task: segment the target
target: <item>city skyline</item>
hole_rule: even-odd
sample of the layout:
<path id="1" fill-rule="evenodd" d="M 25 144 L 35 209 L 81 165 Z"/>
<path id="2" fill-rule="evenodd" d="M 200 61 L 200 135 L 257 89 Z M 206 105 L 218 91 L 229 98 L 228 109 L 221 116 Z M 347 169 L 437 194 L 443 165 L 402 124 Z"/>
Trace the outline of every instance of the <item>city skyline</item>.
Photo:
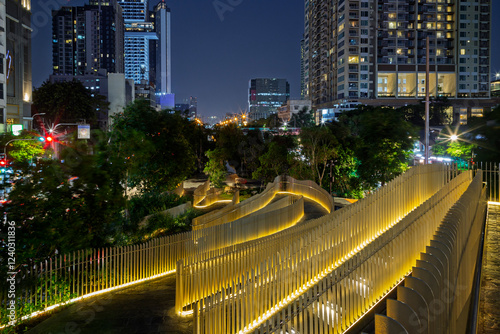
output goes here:
<path id="1" fill-rule="evenodd" d="M 258 0 L 216 9 L 215 4 L 220 2 L 203 2 L 187 1 L 180 3 L 165 1 L 172 12 L 172 90 L 179 101 L 194 96 L 198 97 L 198 112 L 205 117 L 213 115 L 221 117 L 228 112 L 238 112 L 248 108 L 248 80 L 257 77 L 267 77 L 286 78 L 290 83 L 290 97 L 295 98 L 300 97 L 300 42 L 302 37 L 304 21 L 304 1 L 291 2 L 277 1 L 270 3 Z M 33 59 L 33 82 L 35 87 L 39 87 L 48 77 L 51 71 L 50 24 L 43 25 L 43 14 L 47 11 L 38 3 L 33 3 L 33 15 L 32 25 L 36 35 L 33 41 L 33 48 L 38 54 Z M 500 49 L 500 41 L 492 39 L 492 58 L 491 69 L 492 73 L 500 71 L 500 60 L 494 56 Z M 84 4 L 85 0 L 63 2 L 65 6 L 74 6 Z M 495 31 L 500 25 L 492 19 L 492 30 Z M 493 5 L 493 17 L 500 11 L 498 7 Z M 155 1 L 150 3 L 150 8 L 156 5 Z M 254 24 L 258 18 L 259 24 Z"/>

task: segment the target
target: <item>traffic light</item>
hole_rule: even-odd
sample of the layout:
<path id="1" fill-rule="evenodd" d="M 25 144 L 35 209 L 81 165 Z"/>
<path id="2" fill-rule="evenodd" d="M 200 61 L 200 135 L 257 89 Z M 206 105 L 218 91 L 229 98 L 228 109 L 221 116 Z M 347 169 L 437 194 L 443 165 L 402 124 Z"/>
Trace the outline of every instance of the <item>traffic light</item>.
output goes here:
<path id="1" fill-rule="evenodd" d="M 49 143 L 53 141 L 55 139 L 50 135 L 48 135 L 44 137 L 39 137 L 39 140 L 42 142 L 47 142 Z"/>

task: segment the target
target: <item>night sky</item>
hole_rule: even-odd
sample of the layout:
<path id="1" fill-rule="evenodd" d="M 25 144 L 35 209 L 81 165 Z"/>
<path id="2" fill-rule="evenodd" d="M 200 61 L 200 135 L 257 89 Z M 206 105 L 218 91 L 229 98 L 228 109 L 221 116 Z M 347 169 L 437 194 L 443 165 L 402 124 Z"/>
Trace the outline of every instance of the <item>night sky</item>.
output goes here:
<path id="1" fill-rule="evenodd" d="M 198 112 L 205 117 L 212 115 L 221 116 L 228 112 L 239 112 L 248 108 L 247 98 L 248 82 L 251 78 L 266 77 L 285 78 L 290 82 L 291 98 L 300 97 L 300 42 L 303 32 L 304 0 L 166 0 L 167 5 L 171 8 L 172 66 L 172 90 L 176 95 L 176 103 L 183 103 L 184 99 L 194 96 L 198 97 Z M 36 0 L 32 2 L 32 28 L 34 29 L 32 45 L 33 59 L 33 83 L 36 88 L 47 80 L 52 70 L 51 11 L 56 3 L 72 6 L 80 5 L 86 2 L 81 0 L 54 0 L 50 1 Z M 500 20 L 492 20 L 492 73 L 500 72 L 500 57 L 496 57 L 500 52 L 500 38 L 494 33 L 500 31 Z M 219 15 L 213 3 L 239 4 L 235 6 L 229 5 L 232 10 Z M 493 18 L 500 17 L 500 7 L 498 1 L 493 1 Z M 158 2 L 152 0 L 150 8 Z M 45 2 L 53 4 L 48 6 L 43 6 Z"/>

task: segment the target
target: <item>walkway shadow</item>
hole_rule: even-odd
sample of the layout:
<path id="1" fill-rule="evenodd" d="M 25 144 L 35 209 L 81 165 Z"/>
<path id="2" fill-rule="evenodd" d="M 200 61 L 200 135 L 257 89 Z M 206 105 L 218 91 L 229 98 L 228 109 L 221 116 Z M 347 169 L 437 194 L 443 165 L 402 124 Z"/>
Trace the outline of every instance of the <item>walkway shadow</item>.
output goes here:
<path id="1" fill-rule="evenodd" d="M 98 334 L 117 333 L 121 334 L 172 333 L 192 333 L 192 317 L 185 318 L 175 315 L 175 273 L 168 276 L 98 296 L 93 297 L 69 306 L 60 311 L 27 332 L 33 334 Z"/>

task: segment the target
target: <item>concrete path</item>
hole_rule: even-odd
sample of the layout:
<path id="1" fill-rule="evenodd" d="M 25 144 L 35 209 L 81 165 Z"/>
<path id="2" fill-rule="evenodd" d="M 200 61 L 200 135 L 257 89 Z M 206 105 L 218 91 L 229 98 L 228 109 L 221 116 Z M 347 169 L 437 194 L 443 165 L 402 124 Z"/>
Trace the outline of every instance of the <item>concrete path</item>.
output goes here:
<path id="1" fill-rule="evenodd" d="M 495 205 L 490 203 L 488 206 L 488 213 L 486 225 L 486 231 L 483 255 L 482 275 L 479 306 L 478 321 L 478 333 L 483 334 L 487 334 L 500 333 L 500 241 L 500 205 Z"/>
<path id="2" fill-rule="evenodd" d="M 118 333 L 122 334 L 173 333 L 192 334 L 192 318 L 183 318 L 176 315 L 174 310 L 175 290 L 175 273 L 165 277 L 154 280 L 84 300 L 63 309 L 27 332 L 31 334 L 99 334 Z"/>

